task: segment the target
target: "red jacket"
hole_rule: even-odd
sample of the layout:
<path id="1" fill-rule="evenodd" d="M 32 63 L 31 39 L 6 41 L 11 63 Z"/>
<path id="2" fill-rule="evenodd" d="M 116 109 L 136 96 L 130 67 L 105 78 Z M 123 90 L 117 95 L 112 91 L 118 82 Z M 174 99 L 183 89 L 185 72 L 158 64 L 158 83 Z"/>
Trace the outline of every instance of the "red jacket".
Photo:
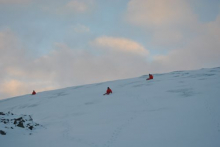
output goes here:
<path id="1" fill-rule="evenodd" d="M 150 80 L 153 79 L 153 75 L 149 74 L 149 78 L 146 80 Z"/>
<path id="2" fill-rule="evenodd" d="M 33 90 L 32 95 L 35 95 L 37 93 L 34 91 Z"/>
<path id="3" fill-rule="evenodd" d="M 109 87 L 106 92 L 106 93 L 108 96 L 111 92 L 112 94 L 112 91 Z"/>

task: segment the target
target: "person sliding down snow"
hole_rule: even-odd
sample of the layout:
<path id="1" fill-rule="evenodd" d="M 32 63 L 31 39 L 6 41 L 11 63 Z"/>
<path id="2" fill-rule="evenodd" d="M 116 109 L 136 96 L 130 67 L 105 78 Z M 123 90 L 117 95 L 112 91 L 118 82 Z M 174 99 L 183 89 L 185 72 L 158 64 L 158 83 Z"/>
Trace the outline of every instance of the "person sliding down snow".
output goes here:
<path id="1" fill-rule="evenodd" d="M 151 74 L 149 74 L 149 78 L 145 80 L 149 80 L 153 79 L 153 75 Z"/>
<path id="2" fill-rule="evenodd" d="M 35 90 L 33 90 L 32 95 L 35 95 L 36 94 Z"/>
<path id="3" fill-rule="evenodd" d="M 113 92 L 112 91 L 112 90 L 108 87 L 105 94 L 102 95 L 108 95 Z"/>

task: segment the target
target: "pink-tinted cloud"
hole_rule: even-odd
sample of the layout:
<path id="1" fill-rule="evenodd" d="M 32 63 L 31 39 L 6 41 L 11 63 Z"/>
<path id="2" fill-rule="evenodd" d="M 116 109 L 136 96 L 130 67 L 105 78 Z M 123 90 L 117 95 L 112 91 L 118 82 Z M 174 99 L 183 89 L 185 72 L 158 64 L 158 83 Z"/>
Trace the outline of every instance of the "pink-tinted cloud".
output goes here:
<path id="1" fill-rule="evenodd" d="M 103 49 L 108 49 L 114 51 L 119 51 L 126 52 L 130 53 L 137 54 L 145 56 L 149 54 L 149 51 L 143 47 L 143 46 L 136 42 L 125 38 L 118 38 L 103 36 L 104 37 L 96 38 L 92 43 L 92 44 Z"/>
<path id="2" fill-rule="evenodd" d="M 125 14 L 126 21 L 136 26 L 152 32 L 152 44 L 158 46 L 166 47 L 175 46 L 185 41 L 185 37 L 190 35 L 186 33 L 188 32 L 192 33 L 197 26 L 199 25 L 197 17 L 193 12 L 188 0 L 134 0 L 130 0 L 130 2 L 128 3 L 126 15 Z"/>
<path id="3" fill-rule="evenodd" d="M 128 4 L 127 10 L 127 14 L 126 16 L 127 20 L 136 25 L 143 26 L 147 26 L 156 28 L 156 27 L 169 25 L 180 24 L 185 23 L 183 24 L 194 22 L 194 21 L 196 17 L 193 13 L 187 0 L 137 0 L 131 0 Z"/>
<path id="4" fill-rule="evenodd" d="M 170 51 L 167 55 L 163 55 L 155 56 L 154 59 L 154 66 L 162 71 L 170 71 L 174 69 L 176 70 L 187 69 L 192 69 L 206 67 L 212 67 L 219 66 L 220 64 L 220 40 L 219 42 L 220 34 L 220 14 L 219 17 L 217 17 L 216 21 L 206 24 L 201 25 L 197 30 L 197 31 L 201 33 L 188 42 L 188 44 L 181 48 L 177 50 Z"/>
<path id="5" fill-rule="evenodd" d="M 21 42 L 13 31 L 9 29 L 5 29 L 0 32 L 0 69 L 1 67 L 0 74 L 0 99 L 7 97 L 28 93 L 35 88 L 39 90 L 37 91 L 51 89 L 55 84 L 51 82 L 52 73 L 49 73 L 49 78 L 46 71 L 39 70 L 36 66 L 37 60 L 29 58 L 28 56 L 28 52 L 24 47 Z"/>

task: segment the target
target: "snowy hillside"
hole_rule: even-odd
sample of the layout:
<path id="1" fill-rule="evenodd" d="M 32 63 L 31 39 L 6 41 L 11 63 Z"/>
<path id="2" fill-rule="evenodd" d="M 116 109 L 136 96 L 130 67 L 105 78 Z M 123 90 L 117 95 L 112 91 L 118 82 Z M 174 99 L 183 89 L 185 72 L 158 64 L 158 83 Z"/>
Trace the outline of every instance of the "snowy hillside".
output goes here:
<path id="1" fill-rule="evenodd" d="M 5 128 L 5 124 L 0 122 L 0 130 L 4 131 L 6 135 L 0 135 L 0 146 L 3 147 L 96 147 L 220 147 L 220 68 L 214 68 L 210 69 L 204 69 L 192 71 L 179 71 L 163 74 L 154 74 L 154 79 L 146 81 L 147 76 L 130 79 L 107 82 L 82 86 L 71 87 L 63 89 L 38 93 L 34 96 L 30 95 L 21 96 L 0 101 L 0 112 L 6 113 L 9 111 L 16 115 L 27 115 L 32 117 L 34 122 L 43 126 L 32 130 L 18 127 L 10 128 Z M 107 86 L 113 90 L 113 94 L 104 96 Z M 0 115 L 0 119 L 4 117 L 4 115 Z"/>

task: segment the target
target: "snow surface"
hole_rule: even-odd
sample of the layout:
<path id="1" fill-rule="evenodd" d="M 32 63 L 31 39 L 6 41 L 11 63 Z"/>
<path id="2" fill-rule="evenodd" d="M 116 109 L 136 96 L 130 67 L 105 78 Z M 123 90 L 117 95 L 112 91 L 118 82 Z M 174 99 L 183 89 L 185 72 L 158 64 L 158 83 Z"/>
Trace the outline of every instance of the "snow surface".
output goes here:
<path id="1" fill-rule="evenodd" d="M 43 128 L 32 130 L 30 136 L 30 130 L 26 130 L 21 128 L 16 130 L 4 128 L 0 128 L 8 134 L 0 136 L 0 147 L 96 147 L 220 147 L 220 67 L 216 68 L 196 70 L 194 71 L 179 71 L 163 74 L 154 74 L 154 79 L 146 81 L 147 76 L 130 79 L 120 80 L 82 86 L 70 87 L 58 90 L 42 92 L 35 95 L 25 95 L 0 101 L 0 112 L 11 112 L 18 115 L 30 115 L 36 123 L 45 126 Z M 103 96 L 108 86 L 113 90 L 113 94 Z"/>

